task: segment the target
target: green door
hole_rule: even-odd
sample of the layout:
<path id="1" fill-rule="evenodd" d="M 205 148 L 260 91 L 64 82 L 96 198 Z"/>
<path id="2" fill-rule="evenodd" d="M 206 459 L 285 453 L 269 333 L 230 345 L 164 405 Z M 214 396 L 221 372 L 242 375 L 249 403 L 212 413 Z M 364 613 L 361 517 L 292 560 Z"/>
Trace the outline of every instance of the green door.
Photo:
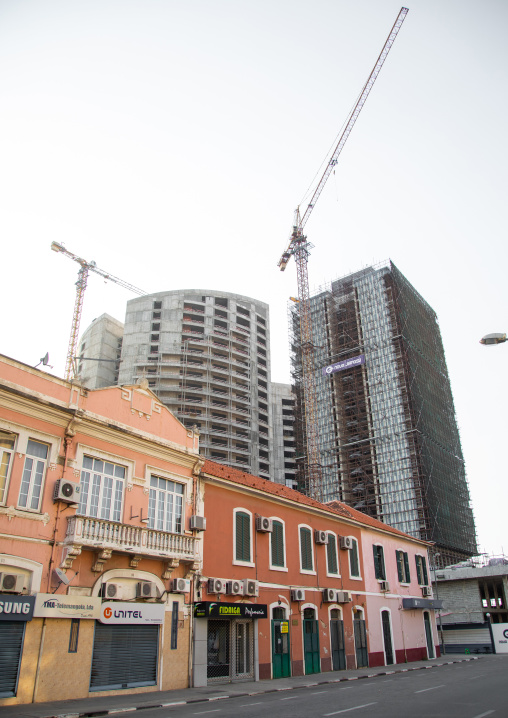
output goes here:
<path id="1" fill-rule="evenodd" d="M 290 653 L 289 620 L 272 620 L 272 667 L 273 679 L 291 676 Z"/>
<path id="2" fill-rule="evenodd" d="M 332 618 L 330 621 L 331 645 L 332 653 L 332 670 L 344 670 L 346 666 L 345 646 L 344 635 L 343 620 Z"/>
<path id="3" fill-rule="evenodd" d="M 435 658 L 433 635 L 432 637 L 432 629 L 430 621 L 430 616 L 428 612 L 424 612 L 424 621 L 426 637 L 428 654 L 428 658 L 431 659 Z"/>
<path id="4" fill-rule="evenodd" d="M 306 675 L 320 672 L 320 656 L 319 643 L 318 622 L 315 618 L 314 609 L 304 609 L 303 629 L 304 639 L 304 651 L 305 673 Z"/>

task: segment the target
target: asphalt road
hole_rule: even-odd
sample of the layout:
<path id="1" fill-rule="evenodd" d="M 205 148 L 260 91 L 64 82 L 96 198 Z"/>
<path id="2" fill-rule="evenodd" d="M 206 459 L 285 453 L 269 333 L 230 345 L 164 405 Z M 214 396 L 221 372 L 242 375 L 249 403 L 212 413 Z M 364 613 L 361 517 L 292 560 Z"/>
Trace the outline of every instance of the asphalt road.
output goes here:
<path id="1" fill-rule="evenodd" d="M 428 671 L 424 670 L 363 679 L 346 684 L 331 684 L 272 693 L 155 709 L 143 709 L 143 718 L 185 718 L 199 716 L 206 718 L 257 718 L 264 715 L 280 718 L 343 718 L 424 718 L 508 718 L 508 661 L 501 659 L 494 660 L 455 664 Z"/>

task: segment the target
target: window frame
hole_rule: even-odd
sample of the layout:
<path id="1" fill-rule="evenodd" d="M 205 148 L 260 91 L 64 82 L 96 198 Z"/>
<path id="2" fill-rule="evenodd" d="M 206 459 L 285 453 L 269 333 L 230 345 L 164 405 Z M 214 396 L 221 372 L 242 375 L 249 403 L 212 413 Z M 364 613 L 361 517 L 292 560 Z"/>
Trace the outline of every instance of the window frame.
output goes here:
<path id="1" fill-rule="evenodd" d="M 184 532 L 186 496 L 186 486 L 183 482 L 175 480 L 164 475 L 159 472 L 155 473 L 150 470 L 149 479 L 148 507 L 147 514 L 148 519 L 147 524 L 147 529 L 180 535 Z M 178 503 L 173 499 L 171 515 L 171 522 L 175 529 L 170 531 L 166 528 L 161 528 L 156 525 L 159 519 L 159 492 L 163 491 L 166 496 L 171 496 L 176 498 L 181 497 L 180 506 L 180 513 L 178 517 L 175 509 Z M 181 493 L 158 487 L 156 488 L 152 486 L 152 479 L 163 480 L 161 481 L 169 482 L 182 487 Z M 156 492 L 153 521 L 153 525 L 151 525 L 151 503 L 152 499 L 151 494 L 154 490 Z M 164 525 L 167 520 L 167 507 L 168 503 L 165 499 Z M 179 521 L 180 530 L 176 530 Z"/>
<path id="2" fill-rule="evenodd" d="M 3 462 L 3 457 L 6 453 L 9 457 L 9 461 L 6 470 L 5 477 L 5 481 L 3 489 L 3 496 L 0 500 L 0 505 L 3 506 L 7 504 L 7 499 L 12 471 L 13 464 L 15 459 L 16 449 L 19 439 L 19 435 L 0 426 L 0 434 L 5 434 L 7 439 L 12 437 L 13 441 L 13 448 L 9 449 L 4 447 L 0 447 L 2 454 L 0 461 Z"/>
<path id="3" fill-rule="evenodd" d="M 415 556 L 416 572 L 418 584 L 420 586 L 425 586 L 430 585 L 428 581 L 429 576 L 428 572 L 426 556 L 420 554 L 416 554 Z"/>
<path id="4" fill-rule="evenodd" d="M 360 560 L 360 555 L 357 537 L 351 536 L 350 537 L 352 540 L 354 548 L 347 551 L 348 555 L 349 573 L 349 578 L 352 580 L 362 580 Z M 351 558 L 353 552 L 355 553 L 358 570 L 358 575 L 352 573 Z"/>
<path id="5" fill-rule="evenodd" d="M 128 469 L 124 462 L 107 459 L 100 455 L 102 452 L 84 452 L 82 458 L 80 472 L 80 497 L 79 506 L 77 510 L 77 515 L 101 521 L 108 521 L 116 523 L 124 523 L 125 497 L 125 492 L 127 487 Z M 103 471 L 99 472 L 95 471 L 94 467 L 85 467 L 84 462 L 85 458 L 92 459 L 93 462 L 98 461 L 120 467 L 124 469 L 124 477 L 117 477 L 114 473 L 111 477 Z M 95 485 L 91 480 L 94 475 L 100 475 L 101 477 L 97 499 L 97 515 L 93 516 L 90 512 L 92 498 Z M 102 516 L 104 505 L 104 501 L 108 499 L 105 493 L 105 478 L 111 478 L 114 483 L 111 489 L 111 493 L 109 511 L 109 517 Z M 85 506 L 85 511 L 81 513 L 81 505 L 83 500 L 84 492 L 82 488 L 83 474 L 85 472 L 90 474 L 90 483 Z M 122 483 L 123 487 L 121 491 L 121 500 L 118 519 L 114 517 L 116 512 L 115 505 L 118 493 L 118 482 Z"/>
<path id="6" fill-rule="evenodd" d="M 409 564 L 409 557 L 408 553 L 402 549 L 396 549 L 395 553 L 396 555 L 397 572 L 398 580 L 401 585 L 409 585 L 411 581 L 411 576 Z"/>
<path id="7" fill-rule="evenodd" d="M 288 571 L 286 556 L 285 524 L 283 520 L 278 517 L 271 517 L 273 524 L 277 523 L 281 525 L 282 529 L 282 543 L 283 563 L 282 567 L 273 563 L 273 533 L 274 532 L 270 533 L 269 548 L 269 566 L 270 570 L 284 572 Z"/>
<path id="8" fill-rule="evenodd" d="M 384 548 L 382 544 L 374 543 L 373 548 L 374 572 L 376 580 L 381 581 L 386 581 L 386 567 L 384 555 Z"/>
<path id="9" fill-rule="evenodd" d="M 308 575 L 316 575 L 315 564 L 314 550 L 313 535 L 313 530 L 309 525 L 305 524 L 298 524 L 298 541 L 299 549 L 300 569 L 300 573 Z M 308 531 L 310 535 L 309 541 L 310 545 L 310 555 L 311 559 L 312 569 L 307 569 L 303 568 L 302 541 L 302 528 Z"/>
<path id="10" fill-rule="evenodd" d="M 47 441 L 31 438 L 31 434 L 27 440 L 22 473 L 19 488 L 17 502 L 17 508 L 21 510 L 33 513 L 40 513 L 43 499 L 47 474 L 50 464 L 51 446 Z M 27 460 L 35 460 L 36 464 L 30 470 L 30 477 L 28 481 L 28 491 L 26 495 L 26 505 L 21 504 L 21 492 L 25 482 L 25 473 L 27 470 Z M 37 474 L 37 462 L 42 462 L 43 466 L 36 507 L 31 506 L 34 496 L 33 492 L 35 485 L 34 478 Z M 30 441 L 47 447 L 47 453 L 44 459 L 28 453 L 28 446 Z"/>
<path id="11" fill-rule="evenodd" d="M 338 544 L 338 535 L 331 531 L 327 531 L 328 541 L 326 548 L 326 572 L 327 576 L 332 577 L 340 577 L 341 573 L 340 572 L 339 549 Z M 331 537 L 333 540 L 333 544 L 335 548 L 335 558 L 337 570 L 333 573 L 330 569 L 330 555 L 329 553 L 332 542 L 330 541 Z"/>
<path id="12" fill-rule="evenodd" d="M 233 562 L 232 560 L 233 565 L 248 566 L 254 567 L 255 565 L 252 559 L 253 557 L 253 513 L 244 507 L 236 507 L 233 511 Z M 237 558 L 237 515 L 238 513 L 246 514 L 249 518 L 249 560 L 242 560 Z"/>

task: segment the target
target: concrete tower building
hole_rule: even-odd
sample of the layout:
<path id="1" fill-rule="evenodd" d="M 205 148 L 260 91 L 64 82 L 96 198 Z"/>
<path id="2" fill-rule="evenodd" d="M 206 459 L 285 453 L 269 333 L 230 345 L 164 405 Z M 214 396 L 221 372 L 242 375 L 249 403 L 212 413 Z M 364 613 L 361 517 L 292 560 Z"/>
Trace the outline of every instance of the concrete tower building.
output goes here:
<path id="1" fill-rule="evenodd" d="M 324 498 L 328 501 L 338 499 L 415 537 L 434 542 L 442 565 L 469 557 L 476 552 L 475 528 L 450 383 L 436 314 L 394 265 L 390 262 L 382 266 L 369 268 L 335 281 L 311 299 L 320 460 Z M 298 304 L 292 308 L 292 368 L 299 403 L 296 414 L 296 454 L 306 455 L 305 424 L 297 420 L 304 415 L 299 338 Z M 297 476 L 304 490 L 306 478 L 302 470 Z"/>
<path id="2" fill-rule="evenodd" d="M 273 479 L 269 330 L 269 312 L 267 304 L 245 296 L 209 290 L 191 289 L 161 292 L 128 301 L 118 382 L 122 384 L 135 383 L 140 377 L 146 377 L 150 387 L 167 407 L 188 427 L 196 425 L 200 432 L 200 453 L 208 458 L 266 478 Z"/>
<path id="3" fill-rule="evenodd" d="M 83 384 L 91 388 L 98 389 L 117 384 L 123 333 L 123 324 L 106 313 L 95 319 L 82 335 L 79 345 L 78 373 Z"/>

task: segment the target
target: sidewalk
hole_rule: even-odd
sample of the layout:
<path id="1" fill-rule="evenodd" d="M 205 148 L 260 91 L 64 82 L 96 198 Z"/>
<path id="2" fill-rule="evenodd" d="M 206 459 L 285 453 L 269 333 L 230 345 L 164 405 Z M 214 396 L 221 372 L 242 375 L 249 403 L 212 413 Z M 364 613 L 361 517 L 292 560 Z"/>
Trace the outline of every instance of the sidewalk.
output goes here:
<path id="1" fill-rule="evenodd" d="M 340 671 L 272 680 L 255 681 L 157 692 L 99 697 L 89 697 L 82 699 L 0 707 L 0 718 L 83 718 L 87 716 L 121 714 L 125 712 L 149 708 L 166 707 L 190 703 L 214 701 L 248 695 L 305 688 L 312 686 L 355 680 L 414 670 L 437 668 L 444 665 L 475 660 L 489 660 L 489 656 L 463 656 L 458 653 L 431 660 L 401 664 L 385 667 Z"/>

